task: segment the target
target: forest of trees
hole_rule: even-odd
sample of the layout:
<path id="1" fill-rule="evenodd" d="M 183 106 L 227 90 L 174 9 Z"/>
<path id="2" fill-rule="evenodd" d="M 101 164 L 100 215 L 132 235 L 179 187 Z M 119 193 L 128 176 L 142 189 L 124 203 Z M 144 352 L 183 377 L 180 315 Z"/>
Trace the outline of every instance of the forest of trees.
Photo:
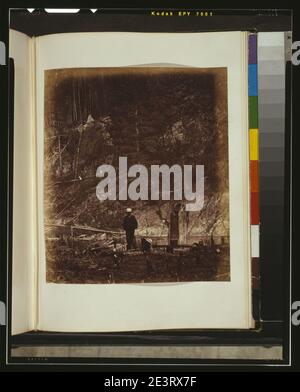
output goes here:
<path id="1" fill-rule="evenodd" d="M 141 224 L 139 230 L 157 230 L 157 233 L 165 233 L 168 229 L 169 214 L 172 208 L 172 203 L 164 201 L 108 201 L 100 203 L 96 196 L 95 190 L 98 180 L 95 175 L 98 166 L 107 163 L 117 167 L 119 156 L 127 156 L 129 165 L 140 163 L 146 166 L 153 164 L 180 164 L 205 165 L 205 207 L 202 211 L 190 214 L 187 218 L 190 231 L 211 233 L 217 226 L 222 226 L 225 234 L 228 229 L 228 167 L 227 134 L 227 90 L 225 69 L 198 70 L 186 68 L 134 68 L 108 69 L 92 69 L 56 70 L 46 71 L 45 90 L 45 202 L 47 222 L 79 224 L 107 229 L 119 230 L 124 209 L 129 206 L 134 208 Z"/>

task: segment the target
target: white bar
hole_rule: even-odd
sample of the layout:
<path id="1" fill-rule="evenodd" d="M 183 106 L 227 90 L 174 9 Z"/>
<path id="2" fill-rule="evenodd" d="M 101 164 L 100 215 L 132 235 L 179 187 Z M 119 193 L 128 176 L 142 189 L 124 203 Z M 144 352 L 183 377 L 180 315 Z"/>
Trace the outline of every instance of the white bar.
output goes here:
<path id="1" fill-rule="evenodd" d="M 284 47 L 285 43 L 285 33 L 283 32 L 262 32 L 258 34 L 258 46 L 268 46 L 266 47 L 275 46 L 280 46 Z"/>
<path id="2" fill-rule="evenodd" d="M 47 8 L 49 9 L 45 9 L 46 12 L 51 13 L 76 13 L 80 11 L 80 9 L 51 9 Z"/>
<path id="3" fill-rule="evenodd" d="M 251 225 L 251 256 L 254 257 L 259 257 L 259 225 Z"/>

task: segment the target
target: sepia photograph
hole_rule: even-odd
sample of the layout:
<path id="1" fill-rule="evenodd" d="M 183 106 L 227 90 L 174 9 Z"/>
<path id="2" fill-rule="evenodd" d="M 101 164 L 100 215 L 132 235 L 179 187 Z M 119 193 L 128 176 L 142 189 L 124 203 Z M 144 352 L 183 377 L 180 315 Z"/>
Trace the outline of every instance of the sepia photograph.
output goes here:
<path id="1" fill-rule="evenodd" d="M 197 68 L 166 65 L 111 68 L 73 68 L 45 70 L 44 129 L 44 223 L 46 258 L 46 283 L 69 284 L 103 284 L 230 281 L 229 182 L 228 147 L 227 68 Z"/>

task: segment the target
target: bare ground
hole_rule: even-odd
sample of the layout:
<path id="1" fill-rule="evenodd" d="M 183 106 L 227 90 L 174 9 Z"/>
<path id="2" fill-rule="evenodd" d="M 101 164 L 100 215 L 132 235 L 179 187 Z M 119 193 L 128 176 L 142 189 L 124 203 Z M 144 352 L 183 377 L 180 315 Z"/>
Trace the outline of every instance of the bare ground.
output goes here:
<path id="1" fill-rule="evenodd" d="M 194 249 L 175 249 L 174 253 L 167 252 L 161 249 L 156 249 L 150 253 L 144 253 L 138 250 L 115 252 L 111 249 L 81 250 L 64 243 L 54 243 L 47 242 L 47 282 L 52 283 L 95 284 L 126 283 L 147 283 L 170 282 L 215 281 L 230 281 L 229 250 L 228 246 Z"/>

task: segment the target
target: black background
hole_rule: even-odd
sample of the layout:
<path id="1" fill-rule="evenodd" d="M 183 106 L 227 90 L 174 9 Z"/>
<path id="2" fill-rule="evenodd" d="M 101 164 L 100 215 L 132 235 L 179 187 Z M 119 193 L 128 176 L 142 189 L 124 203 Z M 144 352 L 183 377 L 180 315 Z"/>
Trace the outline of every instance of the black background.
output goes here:
<path id="1" fill-rule="evenodd" d="M 117 9 L 118 4 L 114 1 L 114 10 L 104 11 L 112 16 L 105 20 L 102 15 L 90 14 L 86 10 L 77 16 L 85 14 L 86 24 L 75 22 L 67 15 L 59 16 L 45 14 L 36 10 L 37 16 L 34 29 L 39 29 L 41 35 L 58 31 L 57 25 L 63 26 L 62 31 L 76 31 L 72 23 L 80 25 L 80 31 L 132 30 L 137 31 L 164 31 L 176 27 L 176 31 L 223 30 L 222 23 L 224 19 L 221 15 L 214 17 L 216 25 L 212 27 L 210 18 L 203 18 L 195 20 L 187 18 L 178 18 L 169 25 L 170 18 L 150 17 L 140 15 L 138 23 L 136 17 L 128 15 L 125 19 L 120 15 L 121 11 Z M 220 14 L 228 14 L 232 21 L 228 24 L 232 30 L 248 30 L 254 27 L 259 31 L 272 31 L 270 18 L 275 18 L 273 30 L 289 30 L 289 11 L 284 12 L 280 9 L 293 9 L 293 41 L 300 40 L 300 13 L 294 6 L 287 1 L 259 2 L 251 1 L 249 5 L 251 9 L 247 11 L 240 11 L 240 15 L 233 15 L 231 10 L 241 7 L 226 1 L 226 10 L 219 10 Z M 12 1 L 7 3 L 1 2 L 1 10 L 0 39 L 7 42 L 8 26 L 7 12 L 9 7 L 16 8 L 35 8 L 43 6 L 45 8 L 79 8 L 83 7 L 96 8 L 113 7 L 109 2 L 90 1 L 85 3 L 78 1 L 51 1 L 46 2 L 36 1 Z M 7 75 L 7 67 L 1 67 L 0 83 L 1 93 L 0 102 L 1 118 L 1 153 L 0 162 L 1 168 L 0 189 L 7 189 L 8 178 L 6 174 L 8 158 L 8 144 L 7 121 L 8 107 L 6 98 L 8 94 Z M 265 289 L 269 293 L 265 297 L 266 304 L 267 320 L 275 319 L 283 321 L 288 318 L 290 311 L 288 300 L 288 268 L 283 268 L 282 262 L 277 271 L 269 271 L 276 274 L 286 274 L 282 277 L 286 282 L 285 297 L 278 291 Z M 0 300 L 6 301 L 6 291 L 7 227 L 7 192 L 1 192 L 1 218 L 0 235 L 1 243 L 0 250 L 1 254 L 0 273 L 1 284 L 0 291 Z M 298 213 L 296 188 L 297 180 L 295 176 L 297 172 L 296 160 L 298 148 L 296 137 L 299 122 L 294 109 L 293 116 L 293 194 L 293 239 L 296 239 L 296 225 Z M 292 327 L 292 367 L 268 367 L 269 371 L 300 370 L 300 327 Z M 297 263 L 298 250 L 295 245 L 292 256 L 292 302 L 300 299 L 299 286 L 299 263 Z M 265 337 L 268 342 L 278 340 L 283 334 L 288 339 L 288 326 L 282 322 L 282 326 L 278 332 L 273 326 L 266 322 Z M 25 32 L 30 35 L 34 33 L 31 23 L 23 23 L 22 12 L 18 10 L 18 14 L 12 20 L 12 27 Z M 293 106 L 295 109 L 298 101 L 299 75 L 299 67 L 292 66 Z M 290 223 L 287 218 L 284 223 L 285 233 L 285 264 L 289 259 Z M 1 366 L 5 364 L 5 353 L 2 347 L 5 337 L 5 328 L 0 326 Z M 215 9 L 219 5 L 214 1 L 202 1 L 200 10 Z M 199 8 L 199 4 L 193 4 L 189 2 L 176 3 L 176 8 L 183 9 Z M 150 2 L 148 9 L 168 8 L 166 2 L 156 2 Z M 131 10 L 124 11 L 129 14 L 148 12 L 134 9 L 142 4 L 132 3 L 127 5 Z M 286 181 L 286 217 L 289 213 L 289 193 L 290 181 Z M 164 370 L 187 370 L 186 366 L 165 366 Z M 29 337 L 29 342 L 36 338 L 36 344 L 46 338 L 40 335 L 36 337 Z M 289 173 L 289 152 L 287 148 L 286 170 L 287 178 Z M 117 342 L 124 337 L 110 335 L 108 339 Z M 220 370 L 219 366 L 205 367 L 205 371 Z M 253 6 L 266 9 L 260 12 L 261 16 L 253 16 L 259 12 Z M 218 332 L 214 337 L 224 340 L 224 334 Z M 201 367 L 194 367 L 190 363 L 189 370 L 201 370 Z M 26 365 L 27 370 L 35 368 L 39 365 Z M 76 341 L 77 337 L 68 336 L 69 342 Z M 23 367 L 15 364 L 15 368 L 7 367 L 7 371 Z M 234 363 L 241 363 L 233 360 L 232 367 L 226 367 L 226 370 L 234 369 Z M 239 366 L 238 370 L 249 370 L 249 367 Z M 99 365 L 96 370 L 109 370 Z M 243 334 L 239 336 L 241 344 L 245 338 Z M 133 370 L 137 367 L 130 367 L 128 360 L 127 369 Z M 147 3 L 143 2 L 143 6 L 147 8 Z M 289 143 L 289 134 L 285 142 Z M 261 367 L 255 370 L 267 370 Z M 125 3 L 119 4 L 124 9 Z M 43 365 L 44 371 L 49 366 Z M 174 336 L 176 342 L 179 336 Z M 171 8 L 175 8 L 174 1 Z M 228 342 L 232 341 L 228 335 Z M 125 371 L 125 366 L 120 369 Z M 62 20 L 57 21 L 58 16 Z M 113 370 L 113 366 L 108 369 Z"/>

